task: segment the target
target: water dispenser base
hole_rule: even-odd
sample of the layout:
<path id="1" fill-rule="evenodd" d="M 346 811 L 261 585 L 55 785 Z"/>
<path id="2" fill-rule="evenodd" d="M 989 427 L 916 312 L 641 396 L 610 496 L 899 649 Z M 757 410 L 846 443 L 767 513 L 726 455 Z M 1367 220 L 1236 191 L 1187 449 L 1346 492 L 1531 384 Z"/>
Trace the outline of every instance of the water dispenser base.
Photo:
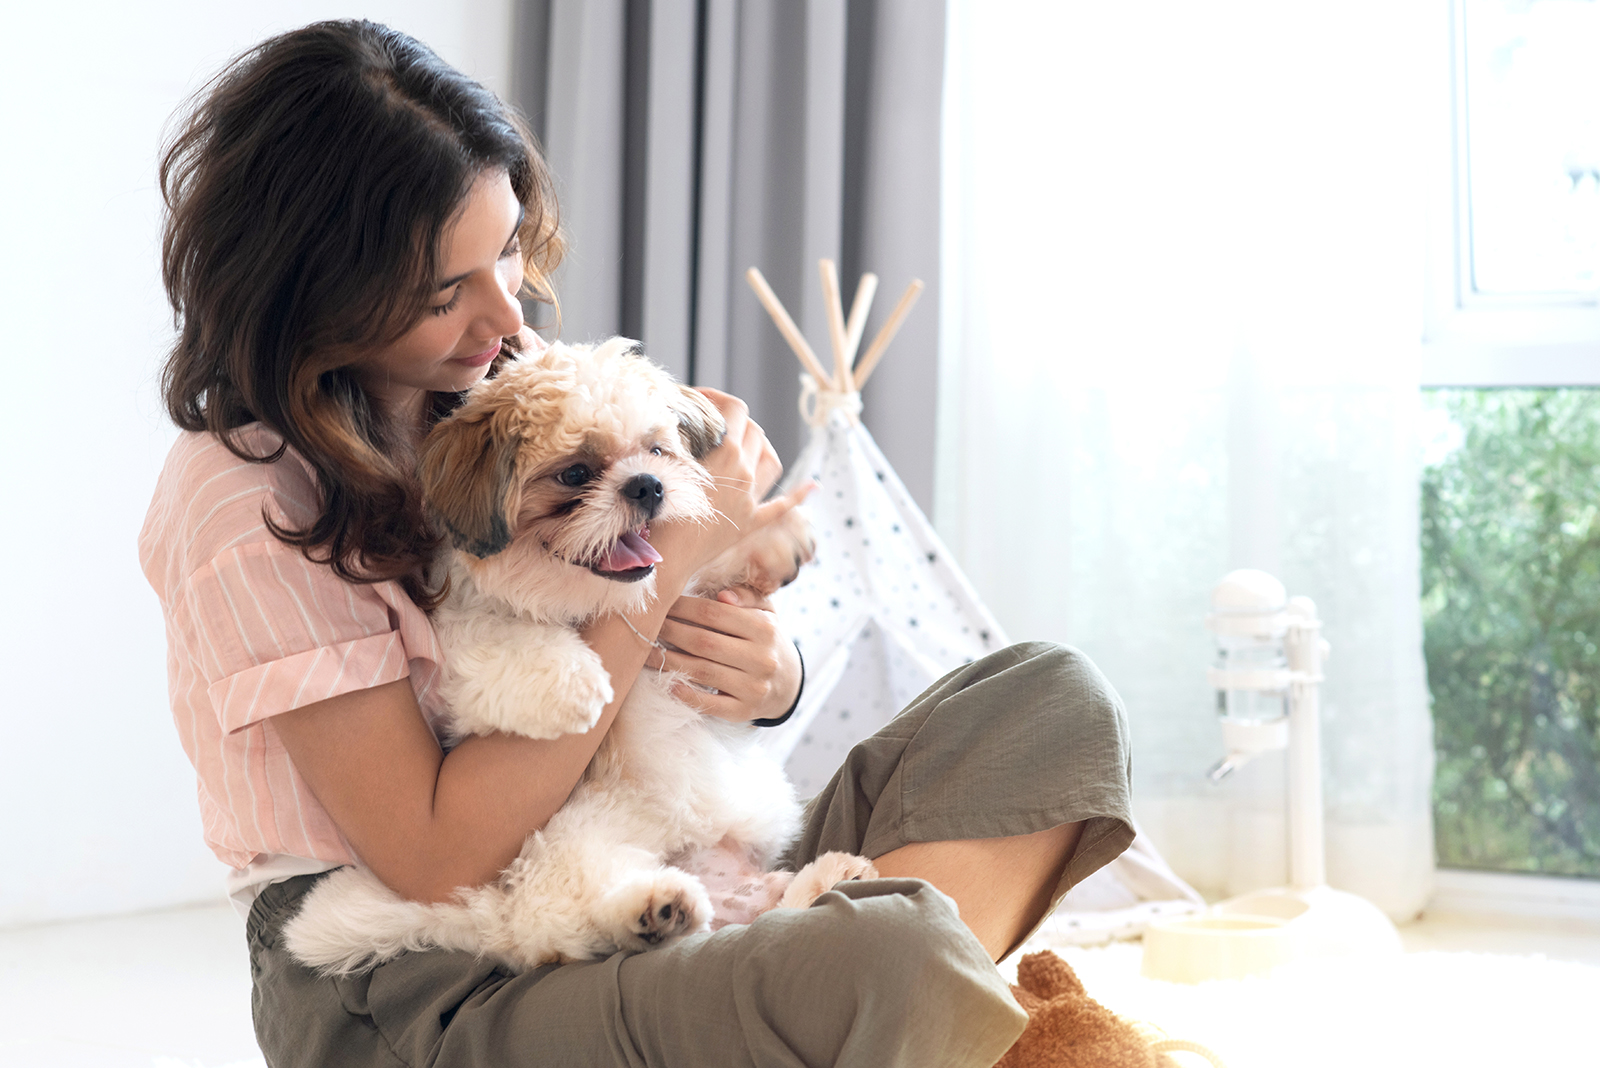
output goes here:
<path id="1" fill-rule="evenodd" d="M 1385 915 L 1364 898 L 1322 885 L 1308 888 L 1277 888 L 1251 892 L 1219 903 L 1200 916 L 1157 922 L 1145 931 L 1142 973 L 1146 977 L 1186 983 L 1260 975 L 1294 959 L 1353 954 L 1383 955 L 1401 951 L 1400 935 Z"/>

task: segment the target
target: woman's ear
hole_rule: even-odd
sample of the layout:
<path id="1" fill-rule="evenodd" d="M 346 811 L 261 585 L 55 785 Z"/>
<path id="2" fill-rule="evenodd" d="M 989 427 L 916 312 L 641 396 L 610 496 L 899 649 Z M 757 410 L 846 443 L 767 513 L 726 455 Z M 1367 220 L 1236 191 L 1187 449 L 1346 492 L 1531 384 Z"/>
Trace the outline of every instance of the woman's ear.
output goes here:
<path id="1" fill-rule="evenodd" d="M 680 433 L 691 455 L 698 461 L 721 443 L 726 431 L 726 424 L 721 414 L 702 393 L 681 384 L 678 388 L 680 395 L 673 407 L 678 417 Z"/>
<path id="2" fill-rule="evenodd" d="M 419 461 L 419 473 L 426 503 L 444 524 L 455 547 L 483 559 L 502 551 L 511 540 L 511 522 L 520 504 L 519 481 L 516 476 L 516 459 L 521 440 L 510 428 L 509 421 L 496 418 L 492 410 L 464 418 L 453 414 L 436 425 L 424 440 Z"/>

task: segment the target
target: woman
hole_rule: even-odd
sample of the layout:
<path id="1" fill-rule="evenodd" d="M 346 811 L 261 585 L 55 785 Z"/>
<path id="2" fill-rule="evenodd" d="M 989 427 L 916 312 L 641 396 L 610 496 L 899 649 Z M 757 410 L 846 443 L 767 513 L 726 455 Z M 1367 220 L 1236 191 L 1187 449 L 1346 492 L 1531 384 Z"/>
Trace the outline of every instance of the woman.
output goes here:
<path id="1" fill-rule="evenodd" d="M 141 561 L 166 610 L 174 718 L 198 774 L 206 841 L 230 868 L 233 898 L 247 908 L 257 1033 L 269 1064 L 991 1065 L 1024 1024 L 991 962 L 1018 945 L 1072 884 L 1113 857 L 1130 841 L 1125 732 L 1114 694 L 1090 665 L 1066 649 L 1018 646 L 953 673 L 861 747 L 809 809 L 791 863 L 834 848 L 873 856 L 883 879 L 839 886 L 807 910 L 787 910 L 648 952 L 509 975 L 464 953 L 411 952 L 355 978 L 326 979 L 296 965 L 277 936 L 318 875 L 358 857 L 398 893 L 426 903 L 495 877 L 573 788 L 648 656 L 718 691 L 697 697 L 705 713 L 743 721 L 775 721 L 797 702 L 802 668 L 766 606 L 679 597 L 688 576 L 746 532 L 781 516 L 793 500 L 762 501 L 780 471 L 773 451 L 737 399 L 707 391 L 729 422 L 728 440 L 705 461 L 716 478 L 716 524 L 656 527 L 658 601 L 635 617 L 598 619 L 583 632 L 609 671 L 617 697 L 589 733 L 545 741 L 503 736 L 471 738 L 445 753 L 436 739 L 438 651 L 426 613 L 440 595 L 426 580 L 440 542 L 425 515 L 411 461 L 430 424 L 511 351 L 538 342 L 522 323 L 520 291 L 551 301 L 547 277 L 562 253 L 547 174 L 525 130 L 494 97 L 407 36 L 367 22 L 326 22 L 270 39 L 233 63 L 201 96 L 163 158 L 165 283 L 182 329 L 163 380 L 170 412 L 181 428 L 141 537 Z M 661 654 L 646 643 L 655 635 L 684 652 Z"/>

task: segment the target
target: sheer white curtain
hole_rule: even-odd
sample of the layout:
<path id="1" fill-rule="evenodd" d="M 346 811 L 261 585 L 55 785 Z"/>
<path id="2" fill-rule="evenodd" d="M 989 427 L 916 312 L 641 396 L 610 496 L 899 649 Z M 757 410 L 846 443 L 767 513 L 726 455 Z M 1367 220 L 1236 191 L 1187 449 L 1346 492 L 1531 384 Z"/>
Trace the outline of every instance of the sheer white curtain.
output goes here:
<path id="1" fill-rule="evenodd" d="M 1094 656 L 1128 702 L 1135 740 L 1136 813 L 1178 873 L 1211 896 L 1286 883 L 1281 758 L 1263 757 L 1215 787 L 1204 776 L 1223 751 L 1204 671 L 1212 652 L 1203 624 L 1211 585 L 1232 567 L 1261 567 L 1317 602 L 1334 649 L 1324 693 L 1324 754 L 1330 883 L 1369 897 L 1396 918 L 1416 913 L 1432 889 L 1431 727 L 1421 651 L 1414 423 L 1420 338 L 1431 95 L 1446 88 L 1432 5 L 1249 3 L 1023 4 L 952 0 L 947 38 L 941 398 L 935 521 L 1010 634 L 1067 641 Z"/>

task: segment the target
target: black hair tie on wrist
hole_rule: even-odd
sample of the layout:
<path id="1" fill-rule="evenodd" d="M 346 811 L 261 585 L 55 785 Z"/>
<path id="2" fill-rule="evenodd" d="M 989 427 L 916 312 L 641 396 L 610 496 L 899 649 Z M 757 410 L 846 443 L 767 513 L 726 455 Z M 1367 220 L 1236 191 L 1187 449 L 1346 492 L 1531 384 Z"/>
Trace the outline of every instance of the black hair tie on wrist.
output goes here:
<path id="1" fill-rule="evenodd" d="M 781 717 L 758 719 L 750 721 L 753 726 L 760 727 L 777 727 L 788 721 L 798 707 L 805 689 L 805 666 L 798 641 L 794 642 L 800 665 L 800 685 L 793 703 Z"/>

